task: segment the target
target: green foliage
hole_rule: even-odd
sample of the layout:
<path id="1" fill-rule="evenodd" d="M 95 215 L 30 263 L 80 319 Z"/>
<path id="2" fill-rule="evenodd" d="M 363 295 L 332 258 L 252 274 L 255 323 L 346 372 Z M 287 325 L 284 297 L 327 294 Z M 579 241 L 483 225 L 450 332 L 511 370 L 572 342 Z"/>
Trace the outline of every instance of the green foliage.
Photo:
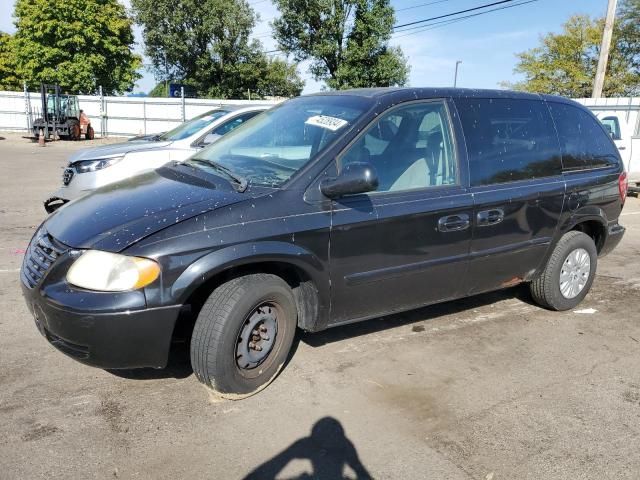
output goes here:
<path id="1" fill-rule="evenodd" d="M 256 21 L 256 16 L 246 0 L 182 0 L 178 2 L 171 0 L 132 0 L 132 6 L 138 23 L 143 26 L 146 52 L 152 63 L 155 76 L 160 80 L 168 80 L 193 85 L 200 95 L 212 96 L 222 98 L 245 98 L 250 90 L 252 95 L 271 95 L 290 96 L 299 94 L 304 84 L 297 74 L 295 65 L 289 65 L 284 62 L 269 60 L 259 42 L 248 40 Z M 273 81 L 266 85 L 268 77 Z"/>
<path id="2" fill-rule="evenodd" d="M 17 0 L 15 8 L 15 23 L 17 31 L 14 37 L 18 75 L 25 80 L 30 87 L 36 87 L 40 82 L 57 83 L 65 90 L 72 93 L 87 94 L 95 93 L 100 85 L 106 94 L 129 91 L 140 76 L 137 72 L 141 65 L 141 59 L 131 51 L 134 41 L 131 19 L 127 17 L 124 6 L 116 0 L 67 0 L 63 2 L 52 2 L 48 0 Z"/>
<path id="3" fill-rule="evenodd" d="M 168 83 L 163 81 L 158 83 L 155 86 L 148 94 L 149 97 L 168 97 L 169 94 L 168 89 Z"/>
<path id="4" fill-rule="evenodd" d="M 627 59 L 632 68 L 636 73 L 640 72 L 640 0 L 627 0 L 622 2 L 617 13 L 618 14 L 617 23 L 618 21 L 617 30 L 618 35 L 616 45 L 623 57 Z"/>
<path id="5" fill-rule="evenodd" d="M 502 84 L 513 89 L 542 93 L 556 94 L 576 98 L 591 96 L 597 65 L 605 19 L 592 19 L 587 16 L 577 15 L 570 18 L 563 26 L 562 32 L 558 34 L 549 33 L 541 37 L 541 45 L 535 48 L 517 55 L 519 60 L 514 72 L 524 75 L 525 80 L 513 84 L 507 83 Z M 614 29 L 603 92 L 603 96 L 632 96 L 640 93 L 640 0 L 629 0 L 621 5 L 622 14 L 618 17 Z"/>
<path id="6" fill-rule="evenodd" d="M 297 61 L 312 60 L 310 71 L 316 80 L 324 80 L 331 89 L 401 85 L 406 84 L 409 70 L 406 59 L 400 48 L 393 48 L 388 45 L 395 19 L 394 11 L 388 0 L 273 0 L 282 15 L 272 23 L 275 36 L 282 50 L 293 55 Z"/>
<path id="7" fill-rule="evenodd" d="M 16 75 L 15 54 L 12 36 L 3 32 L 0 32 L 0 90 L 22 90 L 22 85 Z"/>

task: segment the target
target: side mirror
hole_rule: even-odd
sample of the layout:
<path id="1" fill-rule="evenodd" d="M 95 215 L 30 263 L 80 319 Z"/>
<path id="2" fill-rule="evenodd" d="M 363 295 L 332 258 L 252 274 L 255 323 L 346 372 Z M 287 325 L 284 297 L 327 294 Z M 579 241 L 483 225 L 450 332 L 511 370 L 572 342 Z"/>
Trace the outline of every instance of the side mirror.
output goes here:
<path id="1" fill-rule="evenodd" d="M 368 163 L 363 163 L 355 162 L 346 165 L 338 177 L 331 179 L 327 179 L 320 184 L 320 190 L 327 198 L 337 198 L 344 195 L 365 193 L 376 190 L 379 183 L 377 174 L 374 167 Z"/>

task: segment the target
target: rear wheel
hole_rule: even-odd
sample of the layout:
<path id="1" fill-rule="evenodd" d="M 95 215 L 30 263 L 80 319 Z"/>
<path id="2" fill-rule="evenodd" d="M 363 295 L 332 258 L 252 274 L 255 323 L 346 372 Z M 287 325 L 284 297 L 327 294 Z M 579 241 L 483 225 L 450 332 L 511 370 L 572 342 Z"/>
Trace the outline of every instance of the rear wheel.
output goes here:
<path id="1" fill-rule="evenodd" d="M 593 239 L 584 233 L 577 231 L 572 231 L 565 234 L 559 241 L 541 275 L 531 283 L 531 291 L 533 299 L 540 305 L 555 310 L 568 310 L 578 305 L 588 293 L 594 280 L 597 264 L 597 250 Z"/>
<path id="2" fill-rule="evenodd" d="M 273 380 L 284 364 L 293 342 L 297 321 L 297 312 L 293 294 L 287 283 L 279 277 L 269 274 L 253 274 L 233 279 L 217 288 L 209 297 L 202 308 L 195 324 L 191 342 L 191 362 L 197 379 L 225 398 L 237 399 L 252 395 L 263 389 Z"/>

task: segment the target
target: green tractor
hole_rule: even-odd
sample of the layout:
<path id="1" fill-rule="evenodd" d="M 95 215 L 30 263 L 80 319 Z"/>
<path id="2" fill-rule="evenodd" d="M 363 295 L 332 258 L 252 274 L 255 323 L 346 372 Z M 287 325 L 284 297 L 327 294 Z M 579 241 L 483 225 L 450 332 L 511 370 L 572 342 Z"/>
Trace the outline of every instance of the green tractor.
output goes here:
<path id="1" fill-rule="evenodd" d="M 56 137 L 71 140 L 80 140 L 83 134 L 87 140 L 94 139 L 94 131 L 87 116 L 80 110 L 77 96 L 61 93 L 59 85 L 51 85 L 42 83 L 41 88 L 41 112 L 36 112 L 37 117 L 32 124 L 33 136 L 38 139 L 41 133 L 48 139 Z"/>

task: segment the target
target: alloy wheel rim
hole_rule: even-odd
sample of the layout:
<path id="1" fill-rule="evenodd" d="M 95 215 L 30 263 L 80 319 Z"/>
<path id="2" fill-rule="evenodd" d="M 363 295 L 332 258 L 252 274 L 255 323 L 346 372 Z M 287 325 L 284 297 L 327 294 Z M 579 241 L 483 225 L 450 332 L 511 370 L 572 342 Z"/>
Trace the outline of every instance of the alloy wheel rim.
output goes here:
<path id="1" fill-rule="evenodd" d="M 245 321 L 237 338 L 236 355 L 236 364 L 242 370 L 250 370 L 255 368 L 265 361 L 273 349 L 277 335 L 278 309 L 273 303 L 265 302 L 254 309 L 249 315 Z"/>
<path id="2" fill-rule="evenodd" d="M 578 248 L 569 253 L 562 265 L 559 279 L 560 291 L 563 297 L 567 299 L 572 299 L 578 296 L 584 289 L 589 279 L 591 269 L 591 265 L 589 253 L 584 248 Z"/>

